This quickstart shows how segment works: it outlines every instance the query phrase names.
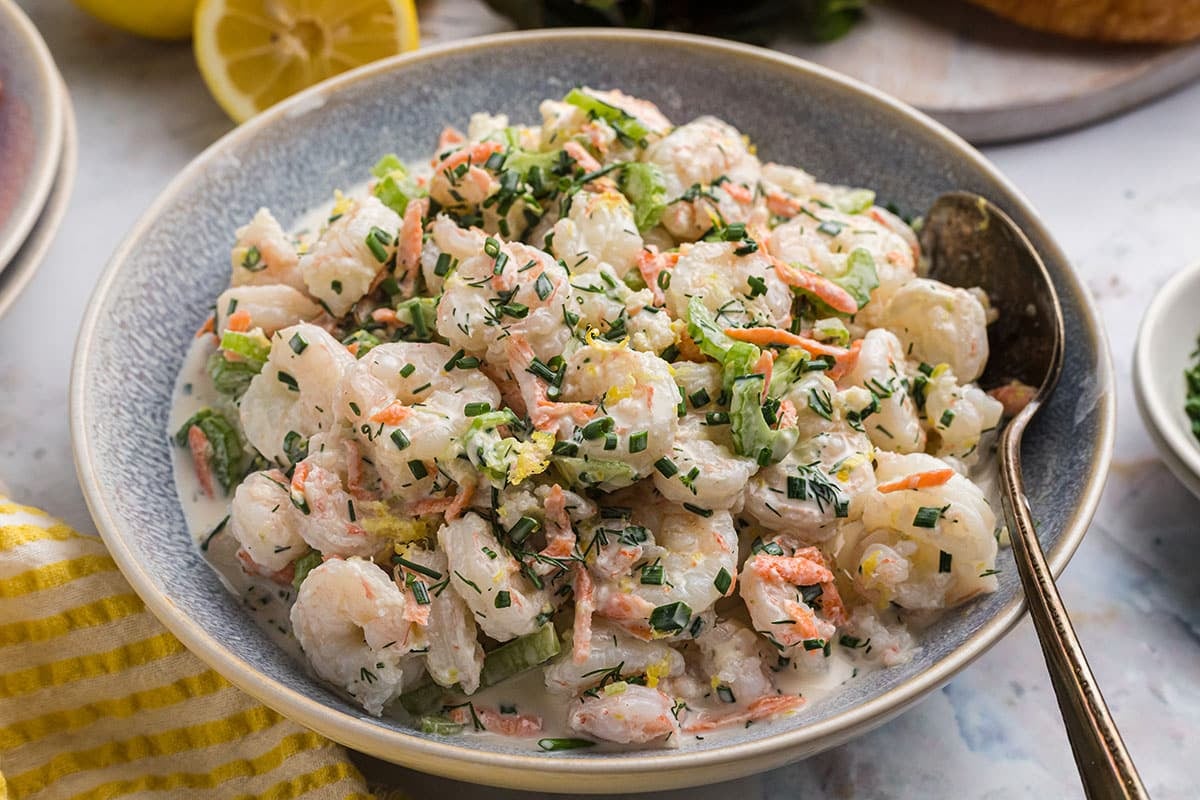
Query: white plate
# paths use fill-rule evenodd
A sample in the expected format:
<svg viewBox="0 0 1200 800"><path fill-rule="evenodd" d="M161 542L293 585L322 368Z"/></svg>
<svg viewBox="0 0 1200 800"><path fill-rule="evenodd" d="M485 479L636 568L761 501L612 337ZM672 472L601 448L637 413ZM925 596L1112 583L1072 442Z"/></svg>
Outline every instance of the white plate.
<svg viewBox="0 0 1200 800"><path fill-rule="evenodd" d="M62 114L60 122L63 135L60 158L51 184L48 198L28 235L12 257L6 268L0 265L0 316L4 313L31 279L44 257L64 216L72 191L76 172L78 145L76 124L72 105L64 83L56 77L58 99Z"/></svg>
<svg viewBox="0 0 1200 800"><path fill-rule="evenodd" d="M1134 355L1134 390L1141 415L1167 466L1186 487L1200 498L1200 441L1192 434L1190 421L1183 410L1186 390L1183 373L1193 362L1200 330L1200 262L1176 273L1158 292L1148 307L1140 327Z"/></svg>
<svg viewBox="0 0 1200 800"><path fill-rule="evenodd" d="M0 271L4 270L28 236L42 211L54 183L62 148L65 94L61 89L61 79L48 49L28 17L10 0L0 0L0 156Z"/></svg>

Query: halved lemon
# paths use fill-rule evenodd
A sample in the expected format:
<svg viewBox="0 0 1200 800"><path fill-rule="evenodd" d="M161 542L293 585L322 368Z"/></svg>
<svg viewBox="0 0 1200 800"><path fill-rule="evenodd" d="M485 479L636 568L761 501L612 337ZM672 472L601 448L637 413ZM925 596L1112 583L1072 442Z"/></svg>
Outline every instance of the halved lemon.
<svg viewBox="0 0 1200 800"><path fill-rule="evenodd" d="M352 68L419 46L416 11L412 0L201 0L196 11L193 34L195 54L202 76L219 105L238 123L300 90Z"/></svg>

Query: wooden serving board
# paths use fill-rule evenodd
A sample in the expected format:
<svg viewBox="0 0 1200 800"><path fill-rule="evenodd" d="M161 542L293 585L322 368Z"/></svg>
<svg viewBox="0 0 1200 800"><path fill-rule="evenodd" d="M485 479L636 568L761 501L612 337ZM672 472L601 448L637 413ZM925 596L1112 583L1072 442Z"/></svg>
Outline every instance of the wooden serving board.
<svg viewBox="0 0 1200 800"><path fill-rule="evenodd" d="M772 44L778 49L817 62L873 85L925 111L975 144L985 144L1038 136L1093 122L1136 106L1200 76L1200 44L1172 47L1088 43L1027 30L958 0L873 0L863 21L845 37L829 44L812 44L785 37Z"/></svg>
<svg viewBox="0 0 1200 800"><path fill-rule="evenodd" d="M975 144L986 144L1038 136L1086 124L1128 109L1200 76L1200 44L1176 47L1107 45L1077 41L1024 29L960 0L872 0L865 19L843 38L829 44L811 44L784 32L771 46L853 76L927 112ZM479 0L424 0L418 4L423 43L429 44L512 29L508 20L493 13Z"/></svg>

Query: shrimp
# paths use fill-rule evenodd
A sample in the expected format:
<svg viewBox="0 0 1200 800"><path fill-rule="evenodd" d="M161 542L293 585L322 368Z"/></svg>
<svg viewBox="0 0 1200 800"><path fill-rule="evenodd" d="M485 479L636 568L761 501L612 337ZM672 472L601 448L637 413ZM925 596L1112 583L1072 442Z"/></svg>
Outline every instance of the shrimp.
<svg viewBox="0 0 1200 800"><path fill-rule="evenodd" d="M748 190L757 184L761 173L760 161L749 151L745 138L730 125L713 117L703 116L674 130L664 138L651 144L641 158L659 167L665 179L669 202L661 223L677 239L695 241L713 227L715 218L728 222L750 222L753 205Z"/></svg>
<svg viewBox="0 0 1200 800"><path fill-rule="evenodd" d="M403 581L406 586L409 579L425 583L429 601L429 614L425 629L428 646L426 667L431 677L440 686L451 687L458 683L465 694L473 694L479 687L484 658L484 652L477 639L477 627L469 607L455 591L435 591L428 588L431 576L409 571ZM448 563L444 552L410 548L404 554L406 560L419 564L442 576L449 575Z"/></svg>
<svg viewBox="0 0 1200 800"><path fill-rule="evenodd" d="M675 702L660 690L641 685L619 682L608 685L595 696L584 696L571 709L568 722L572 729L609 741L621 743L647 743L662 739L674 746L678 745L679 724L674 714Z"/></svg>
<svg viewBox="0 0 1200 800"><path fill-rule="evenodd" d="M986 312L980 301L972 292L929 279L919 278L907 283L895 292L888 304L881 320L882 324L896 335L910 358L934 365L945 363L965 382L974 381L981 375L989 353Z"/></svg>
<svg viewBox="0 0 1200 800"><path fill-rule="evenodd" d="M597 614L612 619L639 636L651 630L651 616L655 608L678 602L685 604L692 617L707 611L729 590L722 577L732 580L737 571L738 535L728 511L709 511L708 515L660 502L634 509L632 520L653 532L654 542L645 544L639 574L628 575L598 583L596 594Z"/></svg>
<svg viewBox="0 0 1200 800"><path fill-rule="evenodd" d="M610 340L627 339L630 347L636 350L657 353L675 342L676 333L669 315L658 312L654 305L654 294L648 289L634 290L621 280L614 269L606 263L599 263L593 271L574 275L571 285L573 302L569 306L578 317L580 327L595 329Z"/></svg>
<svg viewBox="0 0 1200 800"><path fill-rule="evenodd" d="M683 675L686 667L683 656L667 644L659 641L644 641L633 637L617 626L601 618L594 622L590 642L581 648L578 642L551 661L544 669L544 683L550 693L558 695L576 695L606 680L621 680L644 679L650 687L657 686L659 681ZM583 660L576 658L575 647L583 651Z"/></svg>
<svg viewBox="0 0 1200 800"><path fill-rule="evenodd" d="M1003 404L973 384L959 386L953 372L948 369L939 370L935 368L928 381L925 391L925 415L931 443L936 443L936 448L931 448L935 456L957 458L967 463L974 463L979 458L979 446L984 432L995 429L999 424L1003 411Z"/></svg>
<svg viewBox="0 0 1200 800"><path fill-rule="evenodd" d="M847 419L854 419L856 425L868 435L875 446L902 453L922 451L927 437L920 424L916 405L910 394L904 371L905 352L899 340L889 330L876 328L867 332L853 365L837 382L844 389L855 387L853 391L843 391L842 400L848 408Z"/></svg>
<svg viewBox="0 0 1200 800"><path fill-rule="evenodd" d="M555 256L565 261L574 274L592 271L601 263L611 265L620 279L636 265L643 246L629 201L620 193L614 190L595 192L584 190L572 196L569 212L554 225L552 245Z"/></svg>
<svg viewBox="0 0 1200 800"><path fill-rule="evenodd" d="M299 259L295 243L283 230L279 223L266 208L260 208L250 222L236 231L236 243L231 253L232 275L231 285L286 285L305 293L307 288L302 275L297 268Z"/></svg>
<svg viewBox="0 0 1200 800"><path fill-rule="evenodd" d="M723 686L728 691L719 693L722 702L745 704L760 697L775 694L776 690L767 670L760 640L744 623L732 619L721 621L705 629L695 640L702 654L702 667L709 680L709 687Z"/></svg>
<svg viewBox="0 0 1200 800"><path fill-rule="evenodd" d="M766 695L754 699L745 708L723 713L701 712L695 715L689 714L682 730L688 733L701 733L723 727L767 719L774 716L793 712L805 703L804 697L789 695Z"/></svg>
<svg viewBox="0 0 1200 800"><path fill-rule="evenodd" d="M824 558L816 548L803 548L791 556L756 553L746 560L740 578L740 595L745 603L756 630L775 645L784 656L802 659L805 653L819 651L833 639L837 626L844 616L844 609L833 580L833 574L825 565Z"/></svg>
<svg viewBox="0 0 1200 800"><path fill-rule="evenodd" d="M929 609L949 607L996 588L994 573L997 544L994 533L996 518L980 489L968 479L954 472L947 481L934 485L889 492L875 491L867 496L863 509L861 535L846 538L839 553L839 563L853 576L857 589L866 596L881 603L893 602L907 609ZM922 453L904 455L882 452L877 454L876 478L884 484L915 474L947 469L946 462Z"/></svg>
<svg viewBox="0 0 1200 800"><path fill-rule="evenodd" d="M303 322L278 331L272 337L269 357L261 372L252 379L240 403L239 414L247 440L266 458L280 464L291 464L286 443L297 436L304 439L320 432L332 430L336 422L332 401L335 389L343 374L354 365L355 359L342 345L323 329Z"/></svg>
<svg viewBox="0 0 1200 800"><path fill-rule="evenodd" d="M445 524L438 530L437 539L448 560L451 587L466 602L484 633L499 641L506 641L536 631L553 607L549 589L536 589L528 578L521 574L521 563L497 540L488 523L480 516L472 512Z"/></svg>
<svg viewBox="0 0 1200 800"><path fill-rule="evenodd" d="M548 150L560 147L575 136L583 137L602 154L614 151L612 155L623 158L632 154L635 144L625 144L614 128L605 120L593 117L581 106L559 100L546 100L538 107L543 121L539 133L538 149ZM653 103L613 90L602 91L582 86L580 92L633 118L647 130L647 142L661 138L671 127L671 123Z"/></svg>
<svg viewBox="0 0 1200 800"><path fill-rule="evenodd" d="M861 512L863 495L875 486L872 458L874 449L865 435L847 430L820 434L801 443L781 461L761 469L745 487L745 511L767 529L791 533L806 542L823 542L835 534L842 519L855 519Z"/></svg>
<svg viewBox="0 0 1200 800"><path fill-rule="evenodd" d="M329 560L310 571L301 586L291 612L292 629L311 665L320 677L346 689L371 715L380 716L384 707L404 690L405 662L409 653L423 644L420 632L404 615L406 598L386 574L370 561L352 558Z"/></svg>
<svg viewBox="0 0 1200 800"><path fill-rule="evenodd" d="M905 238L866 214L849 214L826 207L814 201L797 204L796 209L806 211L776 227L764 243L770 254L783 262L801 265L818 273L828 279L837 279L847 274L851 266L851 255L861 250L870 256L879 285L871 291L870 300L856 315L856 321L869 326L876 325L891 297L915 276L915 261L913 253Z"/></svg>
<svg viewBox="0 0 1200 800"><path fill-rule="evenodd" d="M690 503L711 509L731 509L740 504L745 486L759 468L755 460L735 455L729 425L709 425L704 413L692 412L679 421L679 428L671 449L667 454L678 469L670 477L656 470L653 476L655 486L664 497L676 503Z"/></svg>
<svg viewBox="0 0 1200 800"><path fill-rule="evenodd" d="M790 288L780 277L767 256L759 251L741 256L736 254L737 242L700 242L684 252L671 272L669 283L664 291L666 307L674 318L687 319L687 307L692 297L700 297L706 308L713 312L722 327L756 325L787 328L791 318L792 296Z"/></svg>
<svg viewBox="0 0 1200 800"><path fill-rule="evenodd" d="M356 510L354 499L345 486L347 473L346 452L335 439L325 434L318 434L309 439L309 455L296 466L290 483L290 501L299 511L297 528L306 543L326 556L357 556L369 558L379 551L385 540L365 529L364 524L368 506Z"/></svg>
<svg viewBox="0 0 1200 800"><path fill-rule="evenodd" d="M287 487L287 480L282 473L273 470L269 472L254 472L236 488L230 510L229 531L250 560L261 572L272 573L284 570L298 558L306 554L310 548L300 534L296 508L292 504Z"/></svg>
<svg viewBox="0 0 1200 800"><path fill-rule="evenodd" d="M277 284L273 285L245 285L230 287L217 298L217 317L214 324L216 332L229 329L230 318L239 313L249 317L252 325L261 328L267 337L285 327L303 322L312 322L322 315L322 309L304 294L291 286Z"/></svg>
<svg viewBox="0 0 1200 800"><path fill-rule="evenodd" d="M493 383L479 370L455 367L455 352L443 344L398 342L379 345L349 367L331 399L338 417L353 428L361 446L371 453L371 459L389 495L414 503L427 497L435 488L439 476L438 463L451 463L462 451L462 440L473 420L464 413L468 403L484 403L498 409L501 396Z"/></svg>
<svg viewBox="0 0 1200 800"><path fill-rule="evenodd" d="M309 251L300 260L299 267L309 292L315 298L323 302L333 316L342 317L372 288L377 277L396 252L396 238L403 222L396 213L372 195L359 200L350 201L347 209L329 225Z"/></svg>
<svg viewBox="0 0 1200 800"><path fill-rule="evenodd" d="M542 721L539 716L527 714L517 714L513 712L503 712L493 708L471 704L471 709L461 706L451 709L448 715L452 721L464 725L469 723L481 726L484 730L506 736L525 737L536 736L542 732Z"/></svg>
<svg viewBox="0 0 1200 800"><path fill-rule="evenodd" d="M483 241L475 254L462 260L444 282L442 298L437 307L437 331L454 347L493 363L503 363L506 358L506 338L519 334L530 344L535 355L544 361L562 352L572 335L572 327L565 322L572 291L567 270L547 253L530 246L493 239Z"/></svg>
<svg viewBox="0 0 1200 800"><path fill-rule="evenodd" d="M483 166L492 155L501 153L505 146L493 140L473 143L466 143L434 165L429 190L431 198L443 208L463 210L478 206L500 188L499 180Z"/></svg>
<svg viewBox="0 0 1200 800"><path fill-rule="evenodd" d="M429 198L418 198L409 202L406 208L398 238L395 269L402 292L405 296L411 295L420 266L420 262L423 246L424 223L423 218L429 209Z"/></svg>
<svg viewBox="0 0 1200 800"><path fill-rule="evenodd" d="M433 220L429 227L431 234L423 246L420 257L420 266L423 278L430 292L440 294L447 274L438 274L439 260L443 253L450 258L450 265L455 266L459 262L482 252L485 244L486 234L478 228L461 228L451 217L439 213Z"/></svg>

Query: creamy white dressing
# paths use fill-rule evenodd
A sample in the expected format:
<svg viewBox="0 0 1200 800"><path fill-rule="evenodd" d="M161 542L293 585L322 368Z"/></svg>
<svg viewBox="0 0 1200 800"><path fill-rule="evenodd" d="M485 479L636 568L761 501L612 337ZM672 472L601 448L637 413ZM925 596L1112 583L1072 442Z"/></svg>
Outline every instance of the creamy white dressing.
<svg viewBox="0 0 1200 800"><path fill-rule="evenodd" d="M243 606L269 639L312 672L291 630L290 609L297 592L268 578L245 573L236 554L239 546L227 528L231 499L218 490L216 498L208 498L201 488L187 448L171 447L177 491L191 537L227 589L241 599ZM771 669L772 679L782 693L802 696L806 702L795 714L805 716L849 681L880 668L875 662L855 659L849 649L834 644L828 657L798 658ZM541 717L544 737L578 737L567 722L571 704L566 697L546 691L542 669L534 669L469 697L477 706L490 708L515 707L520 714ZM207 406L220 411L232 419L237 418L237 407L213 388L205 364L216 348L212 337L204 336L192 342L176 381L167 429L173 434L192 414ZM335 201L331 200L298 217L289 233L303 243L312 243L326 225ZM970 470L970 475L1000 516L999 493L994 456L989 454ZM366 180L343 193L349 199L367 196L371 182ZM697 739L711 739L727 732L717 729L700 736L684 734L679 746L685 746ZM644 747L599 741L595 750L618 751ZM408 716L397 701L384 712L404 719ZM472 731L469 722L464 731L474 736L500 736L486 731ZM332 687L353 703L357 702L339 687ZM704 707L719 713L720 703Z"/></svg>

